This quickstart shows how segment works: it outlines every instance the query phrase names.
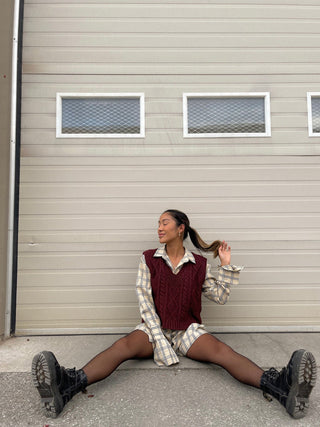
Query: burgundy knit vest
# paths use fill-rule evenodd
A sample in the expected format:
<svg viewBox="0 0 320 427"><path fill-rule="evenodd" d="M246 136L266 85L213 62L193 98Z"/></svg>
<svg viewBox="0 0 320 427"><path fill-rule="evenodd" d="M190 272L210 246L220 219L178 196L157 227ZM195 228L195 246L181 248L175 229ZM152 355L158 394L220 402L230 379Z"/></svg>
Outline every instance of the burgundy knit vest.
<svg viewBox="0 0 320 427"><path fill-rule="evenodd" d="M149 250L144 252L145 259L151 275L151 285L156 311L160 318L162 328L166 329L181 330L186 330L191 323L201 323L201 300L202 286L205 280L207 259L197 254L193 254L196 262L195 264L191 262L185 263L177 275L173 273L162 257L154 257L156 250Z"/></svg>

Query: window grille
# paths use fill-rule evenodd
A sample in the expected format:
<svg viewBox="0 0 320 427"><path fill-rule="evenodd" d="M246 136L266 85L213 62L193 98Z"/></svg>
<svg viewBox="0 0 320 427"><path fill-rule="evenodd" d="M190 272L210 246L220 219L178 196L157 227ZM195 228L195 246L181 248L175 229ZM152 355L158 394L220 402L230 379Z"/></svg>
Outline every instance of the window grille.
<svg viewBox="0 0 320 427"><path fill-rule="evenodd" d="M59 93L57 96L57 137L102 137L106 138L115 137L144 137L144 98L143 94L65 94Z"/></svg>
<svg viewBox="0 0 320 427"><path fill-rule="evenodd" d="M184 94L184 137L209 137L270 136L270 116L269 93L232 94L205 93L203 94Z"/></svg>
<svg viewBox="0 0 320 427"><path fill-rule="evenodd" d="M320 93L311 93L311 92L307 94L308 102L308 120L309 136L320 136Z"/></svg>

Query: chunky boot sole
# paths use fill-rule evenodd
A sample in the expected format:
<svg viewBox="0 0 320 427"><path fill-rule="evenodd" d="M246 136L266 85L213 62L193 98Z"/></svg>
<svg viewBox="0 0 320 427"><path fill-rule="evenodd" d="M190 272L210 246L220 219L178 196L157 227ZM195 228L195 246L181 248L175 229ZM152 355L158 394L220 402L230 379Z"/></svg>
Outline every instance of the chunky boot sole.
<svg viewBox="0 0 320 427"><path fill-rule="evenodd" d="M58 363L52 352L44 351L34 356L32 363L32 376L33 382L39 393L41 398L41 406L45 411L45 415L52 418L56 418L61 412L64 406L63 400L58 388L57 380L56 367Z"/></svg>
<svg viewBox="0 0 320 427"><path fill-rule="evenodd" d="M293 356L292 361L292 383L286 403L286 410L292 417L297 419L305 416L309 406L309 396L316 382L317 372L316 362L314 356L310 352L303 350L297 350Z"/></svg>

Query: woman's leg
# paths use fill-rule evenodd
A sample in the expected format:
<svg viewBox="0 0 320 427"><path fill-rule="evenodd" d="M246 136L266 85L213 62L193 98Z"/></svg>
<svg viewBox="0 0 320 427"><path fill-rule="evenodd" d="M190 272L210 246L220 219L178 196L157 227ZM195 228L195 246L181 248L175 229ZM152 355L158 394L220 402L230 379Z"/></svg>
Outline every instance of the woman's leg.
<svg viewBox="0 0 320 427"><path fill-rule="evenodd" d="M188 357L195 360L217 364L225 369L236 379L244 383L255 387L260 388L260 382L263 370L250 360L236 352L230 347L209 334L204 334L197 339L190 348L186 355Z"/></svg>
<svg viewBox="0 0 320 427"><path fill-rule="evenodd" d="M108 376L123 362L130 359L141 358L150 358L153 354L153 346L150 342L147 334L140 330L136 330L115 342L112 346L100 353L82 368L88 379L88 385L104 379Z"/></svg>
<svg viewBox="0 0 320 427"><path fill-rule="evenodd" d="M60 365L52 352L45 351L41 352L34 356L32 363L32 376L34 384L40 394L41 400L41 404L44 409L47 416L54 418L58 416L63 409L66 403L76 394L88 385L103 379L112 373L120 364L126 360L134 358L147 358L152 356L153 352L153 347L148 338L148 335L142 331L137 330L115 342L112 346L95 357L82 369L66 369Z"/></svg>
<svg viewBox="0 0 320 427"><path fill-rule="evenodd" d="M286 409L289 414L294 418L301 418L305 416L309 405L309 396L316 382L317 370L315 358L311 353L303 349L297 350L293 353L289 362L280 372L271 367L268 371L264 371L251 361L245 357L237 353L228 346L209 334L203 334L193 344L187 352L186 356L192 359L214 363L223 367L234 377L242 382L262 389L262 391L271 395L277 399Z"/></svg>

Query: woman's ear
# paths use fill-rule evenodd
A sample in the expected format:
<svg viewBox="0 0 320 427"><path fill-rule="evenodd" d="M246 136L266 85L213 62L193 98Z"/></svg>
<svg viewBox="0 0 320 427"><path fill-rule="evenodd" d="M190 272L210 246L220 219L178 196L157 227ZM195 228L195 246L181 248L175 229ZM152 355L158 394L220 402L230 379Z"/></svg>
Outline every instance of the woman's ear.
<svg viewBox="0 0 320 427"><path fill-rule="evenodd" d="M183 224L181 224L178 228L179 233L179 237L181 234L183 237L185 229L185 225Z"/></svg>

